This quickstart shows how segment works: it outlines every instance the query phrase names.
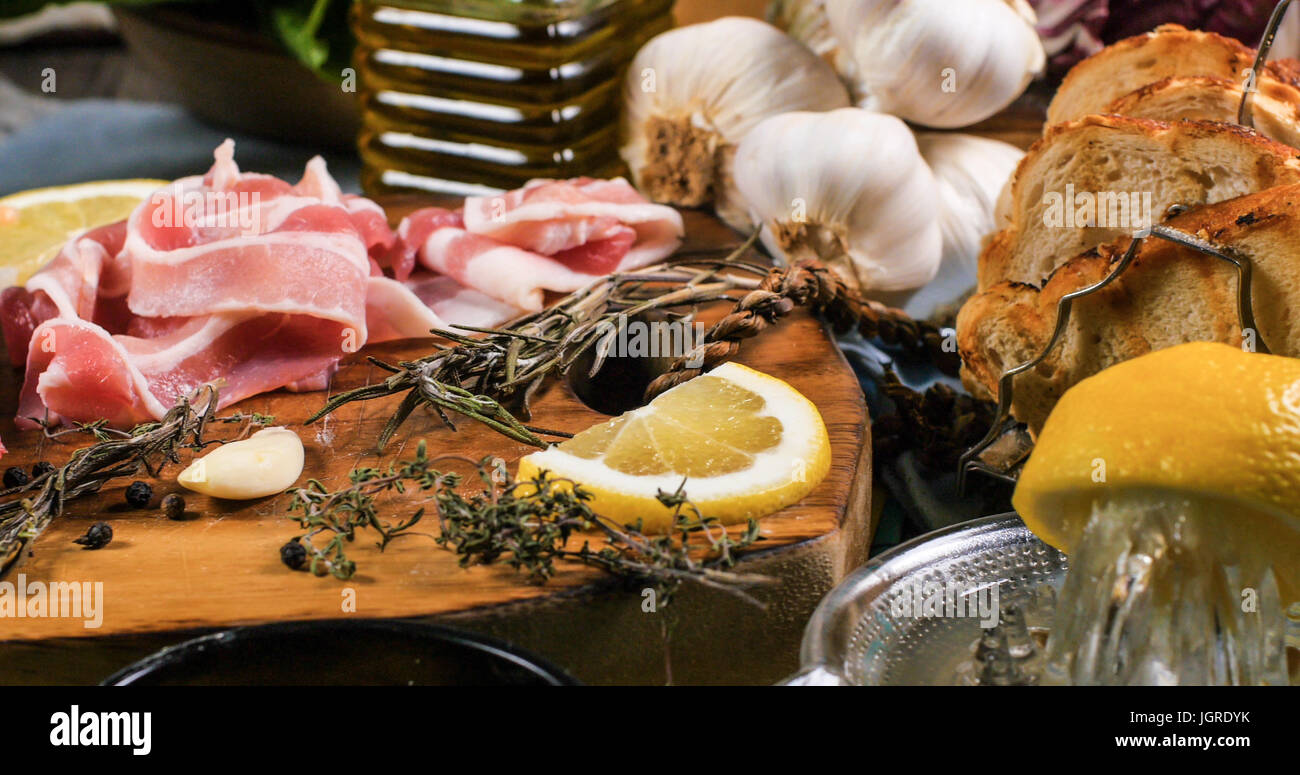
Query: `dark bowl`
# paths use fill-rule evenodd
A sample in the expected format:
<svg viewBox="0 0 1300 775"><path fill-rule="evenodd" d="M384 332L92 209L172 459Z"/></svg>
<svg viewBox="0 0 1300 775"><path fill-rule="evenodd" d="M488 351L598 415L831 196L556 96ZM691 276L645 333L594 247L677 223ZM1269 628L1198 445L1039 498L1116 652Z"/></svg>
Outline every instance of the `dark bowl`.
<svg viewBox="0 0 1300 775"><path fill-rule="evenodd" d="M166 5L134 8L119 6L114 8L122 35L135 62L159 84L166 99L180 103L190 112L210 123L270 139L322 148L353 149L360 124L360 111L356 95L342 90L339 84L324 81L268 39L246 25L241 26L202 5L191 8Z"/></svg>
<svg viewBox="0 0 1300 775"><path fill-rule="evenodd" d="M439 626L404 621L328 620L281 623L233 629L196 638L163 650L129 666L105 680L103 685L245 685L310 686L358 685L369 686L420 685L431 686L557 686L578 684L573 678L546 661L491 638Z"/></svg>

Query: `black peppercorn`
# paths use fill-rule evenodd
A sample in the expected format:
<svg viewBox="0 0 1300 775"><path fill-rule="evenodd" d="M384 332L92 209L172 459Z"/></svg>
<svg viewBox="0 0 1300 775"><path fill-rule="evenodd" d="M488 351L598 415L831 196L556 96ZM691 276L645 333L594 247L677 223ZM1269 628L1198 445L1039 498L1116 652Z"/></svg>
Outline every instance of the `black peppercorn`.
<svg viewBox="0 0 1300 775"><path fill-rule="evenodd" d="M281 561L289 568L295 570L302 568L306 561L307 555L306 550L298 540L292 540L282 546L280 550Z"/></svg>
<svg viewBox="0 0 1300 775"><path fill-rule="evenodd" d="M40 461L33 465L31 474L32 478L38 478L44 475L51 473L57 469L48 461Z"/></svg>
<svg viewBox="0 0 1300 775"><path fill-rule="evenodd" d="M185 503L183 498L179 494L173 493L163 497L160 505L166 517L172 520L184 520Z"/></svg>
<svg viewBox="0 0 1300 775"><path fill-rule="evenodd" d="M93 550L99 549L111 542L113 537L113 530L109 524L103 521L94 523L87 531L86 534L74 540L76 544L83 545L86 549Z"/></svg>
<svg viewBox="0 0 1300 775"><path fill-rule="evenodd" d="M12 488L21 486L26 484L31 480L26 471L16 466L11 466L4 471L3 478L3 483L6 488Z"/></svg>
<svg viewBox="0 0 1300 775"><path fill-rule="evenodd" d="M127 488L125 492L125 499L128 504L136 508L145 508L152 498L153 494L152 488L147 482L141 481L134 481Z"/></svg>

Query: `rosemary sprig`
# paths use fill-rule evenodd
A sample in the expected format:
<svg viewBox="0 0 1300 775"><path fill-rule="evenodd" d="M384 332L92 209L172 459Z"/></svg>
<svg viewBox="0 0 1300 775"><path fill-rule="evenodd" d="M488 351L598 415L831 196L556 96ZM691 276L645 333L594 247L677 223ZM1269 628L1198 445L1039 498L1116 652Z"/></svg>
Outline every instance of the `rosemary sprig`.
<svg viewBox="0 0 1300 775"><path fill-rule="evenodd" d="M719 302L733 304L733 311L708 330L701 341L649 385L646 400L733 357L744 339L758 335L800 306L824 318L836 334L852 329L926 355L945 373L956 374L959 361L948 340L952 332L859 295L816 258L804 257L785 267L770 267L740 260L756 242L757 232L722 259L682 253L662 264L604 277L547 308L499 329L461 327L482 337L446 330L433 331L453 343L419 360L390 364L371 357L370 362L391 374L382 382L335 395L307 422L312 422L349 403L396 395L405 396L377 439L380 449L418 407L430 408L454 431L450 411L484 424L514 440L540 448L548 446L540 437L568 435L527 425L515 417L530 418L530 399L548 378L565 376L581 355L595 347L590 373L594 375L604 363L620 320L652 312L667 313L689 322L698 306ZM675 311L685 307L693 308L685 316Z"/></svg>
<svg viewBox="0 0 1300 775"><path fill-rule="evenodd" d="M274 420L264 415L239 413L217 418L218 390L213 386L204 386L191 398L182 398L158 421L141 424L129 431L109 429L103 421L83 424L57 431L46 425L45 436L52 439L75 433L92 435L97 442L74 451L66 464L32 479L25 484L0 491L0 524L0 578L20 564L30 546L64 510L68 501L96 493L111 479L136 476L143 470L155 478L166 464L179 462L179 451L183 449L199 450L217 441L205 440L204 435L208 424L248 422L252 425L266 424Z"/></svg>
<svg viewBox="0 0 1300 775"><path fill-rule="evenodd" d="M504 564L524 573L535 583L543 583L554 576L557 560L597 567L634 585L647 585L655 590L658 603L665 606L683 582L689 579L729 592L761 605L743 589L769 580L762 576L732 572L739 551L761 540L754 519L740 536L733 537L715 521L699 513L682 490L659 494L659 501L676 512L674 533L652 537L596 514L590 507L591 494L573 481L551 477L546 471L531 481L512 481L501 460L490 457L477 461L458 456L429 457L425 443L420 441L414 458L395 462L386 469L358 468L351 473L349 486L332 492L316 479L293 492L289 512L306 532L290 540L304 550L298 553L311 573L345 579L352 577L357 567L346 551L361 530L374 530L381 551L397 538L412 534L425 515L423 506L396 523L381 520L378 497L389 492L405 493L410 489L426 492L437 514L441 533L432 537L438 545L456 553L462 566ZM434 468L443 463L465 463L475 470L480 487L467 495L461 494L462 476ZM577 547L575 535L593 529L606 545L594 548L588 536Z"/></svg>
<svg viewBox="0 0 1300 775"><path fill-rule="evenodd" d="M512 439L544 449L547 445L540 436L558 435L526 424L516 417L530 418L530 401L548 378L565 375L582 354L605 338L623 316L630 318L653 311L673 311L719 301L738 302L741 293L756 289L769 268L739 260L755 244L756 233L723 259L682 256L661 264L601 278L542 311L524 317L501 329L463 328L483 335L475 338L458 331L437 329L433 332L452 343L419 360L390 364L371 357L370 362L391 374L384 381L333 396L308 422L312 422L347 404L400 394L405 396L377 439L381 449L411 414L421 406L432 410L453 430L449 411L480 422ZM607 347L599 349L591 370L593 374L602 366Z"/></svg>

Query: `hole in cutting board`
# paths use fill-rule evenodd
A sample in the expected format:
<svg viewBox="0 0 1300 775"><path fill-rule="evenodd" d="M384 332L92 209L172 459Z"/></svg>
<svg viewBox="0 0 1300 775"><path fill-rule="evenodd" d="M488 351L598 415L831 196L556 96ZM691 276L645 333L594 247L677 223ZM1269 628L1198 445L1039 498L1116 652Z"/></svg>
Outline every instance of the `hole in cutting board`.
<svg viewBox="0 0 1300 775"><path fill-rule="evenodd" d="M633 317L620 319L618 325L611 325L574 363L567 374L566 381L571 391L588 408L607 415L617 415L644 405L643 397L646 389L655 378L668 371L674 361L691 350L702 335L705 327L688 317L674 316L658 311L652 311ZM593 376L590 371L601 346L608 346L608 353L601 367Z"/></svg>

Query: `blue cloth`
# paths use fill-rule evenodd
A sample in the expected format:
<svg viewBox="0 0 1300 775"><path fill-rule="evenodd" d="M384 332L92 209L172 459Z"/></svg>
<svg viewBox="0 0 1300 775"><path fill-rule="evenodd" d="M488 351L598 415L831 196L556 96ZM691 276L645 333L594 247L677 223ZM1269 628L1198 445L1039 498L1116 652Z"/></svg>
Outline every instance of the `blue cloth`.
<svg viewBox="0 0 1300 775"><path fill-rule="evenodd" d="M272 174L295 183L302 175L304 165L319 150L257 138L204 124L177 105L91 99L61 103L61 108L27 123L0 141L0 196L27 189L105 179L146 178L173 179L205 172L212 164L212 150L228 136L237 141L236 159L242 169ZM345 192L359 192L359 162L354 154L323 153L330 170Z"/></svg>

